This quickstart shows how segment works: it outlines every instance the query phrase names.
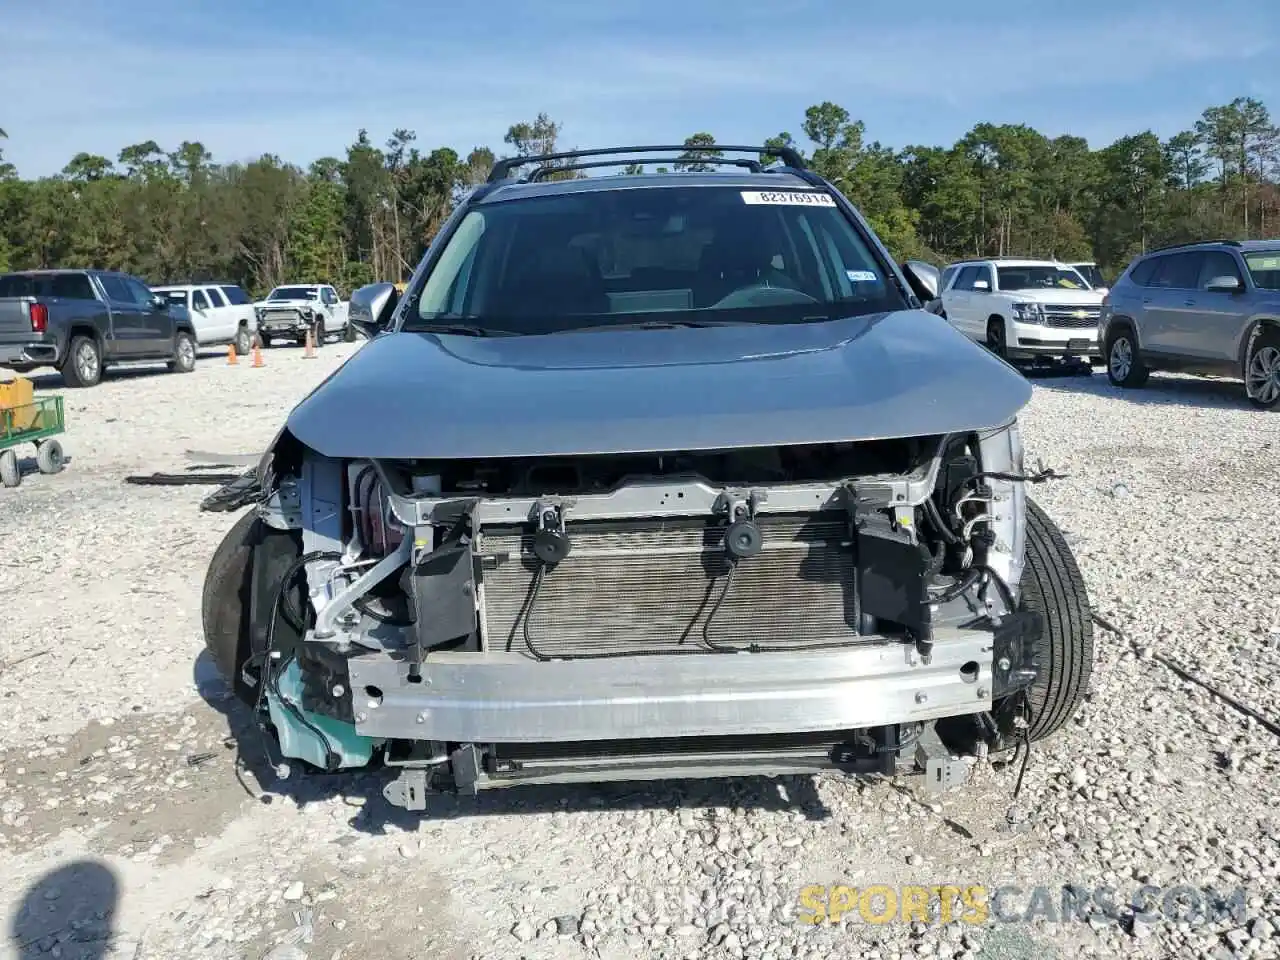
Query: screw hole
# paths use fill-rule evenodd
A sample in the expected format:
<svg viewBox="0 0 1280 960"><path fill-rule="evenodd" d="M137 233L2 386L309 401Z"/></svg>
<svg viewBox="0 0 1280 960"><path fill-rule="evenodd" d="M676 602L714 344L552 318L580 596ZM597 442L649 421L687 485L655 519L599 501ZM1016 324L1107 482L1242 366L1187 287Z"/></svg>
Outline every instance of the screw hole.
<svg viewBox="0 0 1280 960"><path fill-rule="evenodd" d="M368 706L371 708L377 708L382 702L383 696L383 692L379 687L372 685L367 685L364 689L365 694L368 698Z"/></svg>
<svg viewBox="0 0 1280 960"><path fill-rule="evenodd" d="M977 681L980 670L979 664L975 661L969 661L960 668L961 679L967 683L973 683Z"/></svg>

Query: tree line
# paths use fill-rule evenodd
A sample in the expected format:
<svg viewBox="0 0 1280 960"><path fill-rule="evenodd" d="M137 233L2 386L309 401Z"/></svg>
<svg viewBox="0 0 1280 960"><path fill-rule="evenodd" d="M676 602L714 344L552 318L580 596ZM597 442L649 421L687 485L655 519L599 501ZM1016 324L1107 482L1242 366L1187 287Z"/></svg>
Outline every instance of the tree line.
<svg viewBox="0 0 1280 960"><path fill-rule="evenodd" d="M126 270L154 284L210 279L239 283L256 295L284 282L328 281L347 291L371 281L406 279L461 194L485 178L497 154L480 146L464 157L446 146L423 150L412 130L396 129L380 147L362 129L341 157L324 157L304 168L268 153L249 163L218 163L200 142L184 142L169 151L153 140L124 147L114 159L81 152L58 175L24 180L0 152L0 270L78 266ZM1218 237L1263 237L1280 233L1280 131L1262 101L1245 97L1206 109L1190 128L1164 140L1147 130L1094 150L1079 136L1046 137L1028 125L979 123L954 145L891 148L867 139L865 124L831 101L808 107L800 127L803 141L782 132L767 142L791 147L856 203L897 258L918 257L938 262L979 255L1095 260L1112 272L1152 245ZM545 155L564 148L561 124L542 114L508 128L502 155ZM685 139L677 169L703 169L714 156L714 135L701 131ZM645 165L631 165L618 173L644 173Z"/></svg>

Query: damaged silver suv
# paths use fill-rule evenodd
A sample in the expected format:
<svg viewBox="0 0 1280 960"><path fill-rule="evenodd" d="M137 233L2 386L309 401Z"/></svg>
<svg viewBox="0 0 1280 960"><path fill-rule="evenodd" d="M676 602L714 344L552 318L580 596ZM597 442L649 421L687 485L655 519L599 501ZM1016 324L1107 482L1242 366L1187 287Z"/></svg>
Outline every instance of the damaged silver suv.
<svg viewBox="0 0 1280 960"><path fill-rule="evenodd" d="M1092 641L1090 609L1080 573L1058 529L1026 496L1027 476L1016 418L1032 388L1017 371L919 305L936 296L936 272L895 263L852 204L789 149L718 146L696 172L584 176L607 165L671 163L680 147L639 147L506 159L454 210L401 296L387 283L354 294L350 317L374 337L294 409L258 468L205 503L213 509L252 505L217 550L206 578L203 616L210 653L286 758L325 772L380 764L398 771L385 790L392 803L420 810L430 789L474 790L525 783L842 771L853 774L925 772L933 789L963 780L967 756L1049 736L1072 717L1089 683Z"/></svg>

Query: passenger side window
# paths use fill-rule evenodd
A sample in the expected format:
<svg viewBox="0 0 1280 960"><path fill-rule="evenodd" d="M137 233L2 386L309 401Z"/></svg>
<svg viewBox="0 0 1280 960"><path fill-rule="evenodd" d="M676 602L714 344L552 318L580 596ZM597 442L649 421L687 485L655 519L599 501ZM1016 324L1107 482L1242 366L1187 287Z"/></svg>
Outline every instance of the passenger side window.
<svg viewBox="0 0 1280 960"><path fill-rule="evenodd" d="M57 274L52 277L49 294L53 297L74 300L97 300L87 274Z"/></svg>
<svg viewBox="0 0 1280 960"><path fill-rule="evenodd" d="M1197 289L1204 289L1213 280L1220 277L1235 277L1238 281L1243 281L1235 260L1231 255L1223 251L1205 251L1197 285Z"/></svg>
<svg viewBox="0 0 1280 960"><path fill-rule="evenodd" d="M193 291L191 304L193 310L202 311L209 309L209 304L202 289Z"/></svg>
<svg viewBox="0 0 1280 960"><path fill-rule="evenodd" d="M219 308L223 307L227 305L220 292L217 288L207 288L205 291L212 307Z"/></svg>
<svg viewBox="0 0 1280 960"><path fill-rule="evenodd" d="M1135 285L1146 287L1151 286L1154 277L1164 257L1152 257L1136 265L1130 274L1130 278Z"/></svg>
<svg viewBox="0 0 1280 960"><path fill-rule="evenodd" d="M972 291L974 282L979 276L980 268L975 266L969 266L962 269L954 285L953 289L957 291Z"/></svg>
<svg viewBox="0 0 1280 960"><path fill-rule="evenodd" d="M150 309L153 296L150 289L134 278L126 277L121 280L130 295L130 299L138 306L146 309Z"/></svg>
<svg viewBox="0 0 1280 960"><path fill-rule="evenodd" d="M337 303L338 299L335 292L332 288L327 287L322 290L322 298L324 303L328 305L333 305Z"/></svg>
<svg viewBox="0 0 1280 960"><path fill-rule="evenodd" d="M1159 268L1150 285L1158 288L1186 290L1196 289L1203 256L1201 252L1186 252L1188 253L1173 254L1163 258Z"/></svg>
<svg viewBox="0 0 1280 960"><path fill-rule="evenodd" d="M230 304L235 305L245 305L251 302L249 298L241 288L237 286L225 286L220 289Z"/></svg>
<svg viewBox="0 0 1280 960"><path fill-rule="evenodd" d="M121 277L110 275L101 275L99 280L108 298L113 301L122 304L133 304L134 300L130 290Z"/></svg>

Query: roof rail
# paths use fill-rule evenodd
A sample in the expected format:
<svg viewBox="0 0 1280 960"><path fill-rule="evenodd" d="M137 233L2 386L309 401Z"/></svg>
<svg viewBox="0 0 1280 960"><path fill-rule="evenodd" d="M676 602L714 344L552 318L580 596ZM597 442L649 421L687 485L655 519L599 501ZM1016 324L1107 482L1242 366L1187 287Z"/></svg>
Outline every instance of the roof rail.
<svg viewBox="0 0 1280 960"><path fill-rule="evenodd" d="M681 156L644 158L643 163L650 164L704 163L710 165L727 165L745 168L754 173L762 173L764 169L760 161L743 158L699 158L692 160L687 156ZM620 159L577 163L560 166L546 165L537 168L525 178L525 182L538 182L553 174L576 170L626 165L639 161L624 158Z"/></svg>
<svg viewBox="0 0 1280 960"><path fill-rule="evenodd" d="M1241 247L1241 241L1235 239L1225 238L1194 241L1187 241L1165 245L1146 251L1147 254L1186 247L1191 247L1217 244L1237 247Z"/></svg>
<svg viewBox="0 0 1280 960"><path fill-rule="evenodd" d="M712 163L720 158L708 157L708 153L715 151L724 152L752 153L761 157L774 156L781 158L785 166L800 170L805 169L801 156L794 148L786 146L756 146L724 145L712 143L692 145L686 144L618 147L578 150L540 155L505 158L495 161L486 181L492 183L507 179L513 169L533 163L545 164L557 160L574 160L591 157L680 151L684 154L679 162L691 162Z"/></svg>

